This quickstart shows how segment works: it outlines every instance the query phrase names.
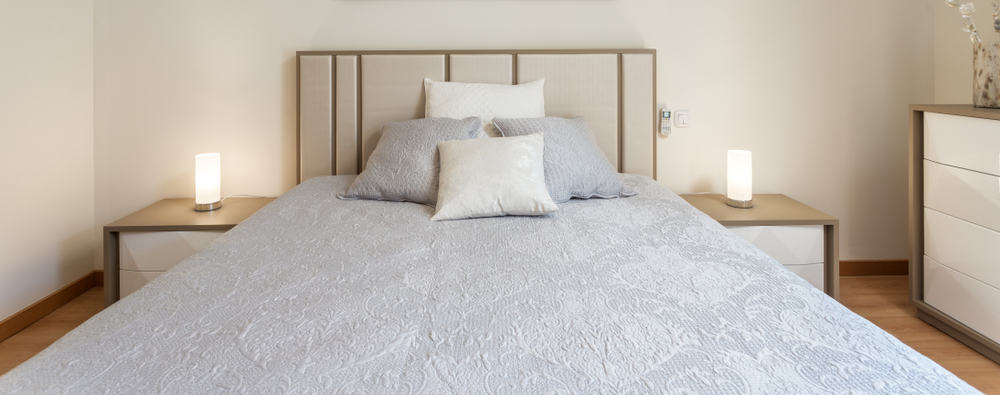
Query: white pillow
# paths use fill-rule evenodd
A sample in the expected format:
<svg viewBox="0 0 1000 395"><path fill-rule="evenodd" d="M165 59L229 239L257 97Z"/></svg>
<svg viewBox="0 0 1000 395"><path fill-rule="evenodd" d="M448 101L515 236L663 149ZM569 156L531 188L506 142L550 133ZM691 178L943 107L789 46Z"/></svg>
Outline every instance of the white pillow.
<svg viewBox="0 0 1000 395"><path fill-rule="evenodd" d="M439 187L434 221L510 215L524 215L537 216L554 212L559 209L548 193L544 178L543 139L540 133L525 136L444 141L438 144L440 160Z"/></svg>
<svg viewBox="0 0 1000 395"><path fill-rule="evenodd" d="M449 82L435 81L424 78L424 84L426 101L425 110L425 118L447 118L462 119L474 116L479 117L483 123L484 130L490 137L499 136L492 123L494 118L536 118L545 116L544 103L544 79L516 85Z"/></svg>

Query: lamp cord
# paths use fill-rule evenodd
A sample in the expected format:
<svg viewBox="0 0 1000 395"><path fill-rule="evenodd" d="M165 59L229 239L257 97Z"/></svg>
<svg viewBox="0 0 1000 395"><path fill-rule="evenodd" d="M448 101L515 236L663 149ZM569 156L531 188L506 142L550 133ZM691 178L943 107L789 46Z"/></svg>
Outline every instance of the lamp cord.
<svg viewBox="0 0 1000 395"><path fill-rule="evenodd" d="M232 195L228 195L221 200L224 201L227 199L235 197L238 198L265 198L265 196L256 195L242 194L236 194Z"/></svg>

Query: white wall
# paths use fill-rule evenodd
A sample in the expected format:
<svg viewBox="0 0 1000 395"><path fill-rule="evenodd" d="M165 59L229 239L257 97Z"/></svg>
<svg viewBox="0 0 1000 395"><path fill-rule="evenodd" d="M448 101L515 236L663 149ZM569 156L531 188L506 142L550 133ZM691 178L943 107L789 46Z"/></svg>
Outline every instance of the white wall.
<svg viewBox="0 0 1000 395"><path fill-rule="evenodd" d="M3 223L0 241L0 320L5 318L67 284L91 272L94 241L93 115L93 2L79 0L0 0L0 152L0 217Z"/></svg>
<svg viewBox="0 0 1000 395"><path fill-rule="evenodd" d="M972 104L973 71L972 67L973 49L968 33L962 32L963 24L958 10L947 6L944 0L932 0L934 12L934 102L941 104ZM1000 37L993 29L991 0L977 0L973 2L977 8L975 19L984 43L995 43Z"/></svg>
<svg viewBox="0 0 1000 395"><path fill-rule="evenodd" d="M843 259L897 259L906 257L905 183L906 105L933 100L933 15L930 3L910 0L742 1L737 0L499 1L267 0L221 1L96 0L95 145L96 221L99 226L164 197L193 196L192 156L199 151L222 151L224 194L278 195L295 184L294 51L313 49L546 48L647 47L657 48L660 101L692 110L694 126L658 143L660 180L677 192L724 190L724 157L726 148L754 149L756 192L784 192L841 218Z"/></svg>

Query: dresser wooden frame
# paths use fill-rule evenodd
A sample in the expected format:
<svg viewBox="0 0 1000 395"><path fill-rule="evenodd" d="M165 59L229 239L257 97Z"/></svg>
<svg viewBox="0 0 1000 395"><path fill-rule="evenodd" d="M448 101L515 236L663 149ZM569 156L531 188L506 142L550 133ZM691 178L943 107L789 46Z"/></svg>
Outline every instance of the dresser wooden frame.
<svg viewBox="0 0 1000 395"><path fill-rule="evenodd" d="M924 112L988 119L1000 121L1000 110L977 108L970 105L910 105L910 129L908 147L908 210L910 258L909 268L911 301L916 308L919 318L1000 364L1000 344L990 339L927 303L924 298L924 165Z"/></svg>

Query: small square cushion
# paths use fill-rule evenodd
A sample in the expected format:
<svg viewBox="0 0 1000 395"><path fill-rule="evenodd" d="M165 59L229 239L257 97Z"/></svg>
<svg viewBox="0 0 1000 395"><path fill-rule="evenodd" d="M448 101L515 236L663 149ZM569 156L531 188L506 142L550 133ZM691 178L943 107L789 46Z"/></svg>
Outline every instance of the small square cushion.
<svg viewBox="0 0 1000 395"><path fill-rule="evenodd" d="M437 190L439 166L437 145L443 141L469 139L477 136L481 125L480 118L470 117L464 119L430 118L388 123L383 129L380 139L368 160L366 168L354 181L345 193L338 197L345 199L359 199L393 201L404 201L434 205L437 197Z"/></svg>
<svg viewBox="0 0 1000 395"><path fill-rule="evenodd" d="M436 212L432 219L436 221L510 215L538 216L558 211L558 206L551 199L545 187L543 157L543 138L540 133L524 136L505 138L485 138L442 142L438 147L441 159L440 182Z"/></svg>

